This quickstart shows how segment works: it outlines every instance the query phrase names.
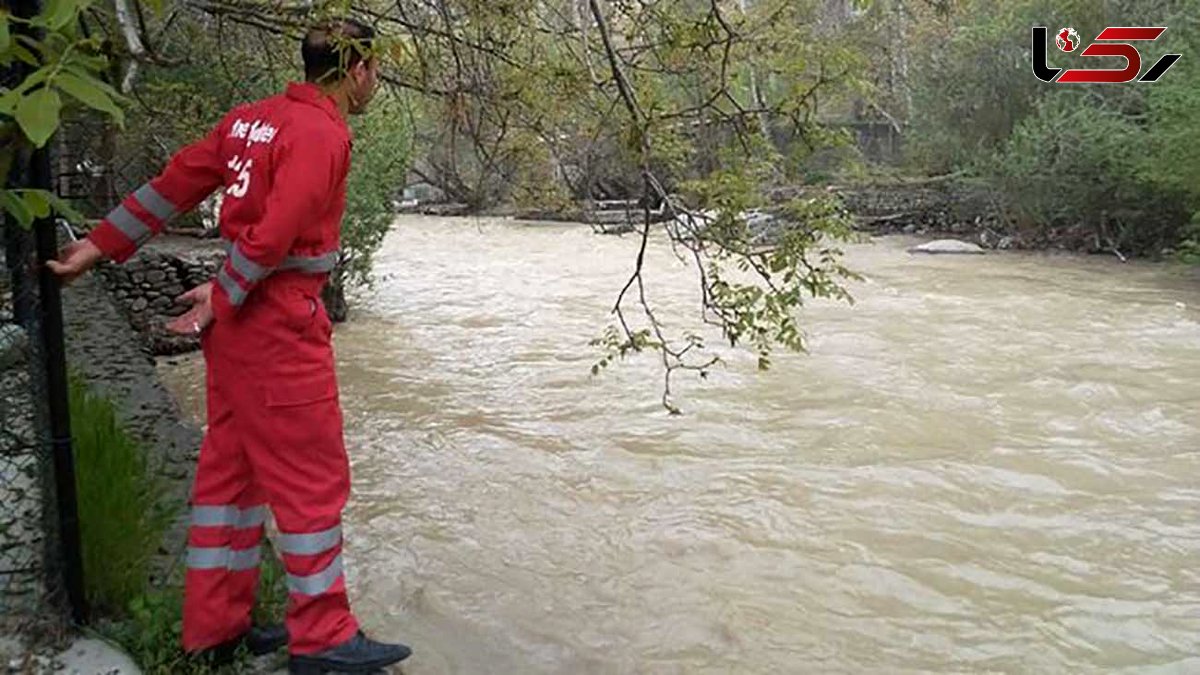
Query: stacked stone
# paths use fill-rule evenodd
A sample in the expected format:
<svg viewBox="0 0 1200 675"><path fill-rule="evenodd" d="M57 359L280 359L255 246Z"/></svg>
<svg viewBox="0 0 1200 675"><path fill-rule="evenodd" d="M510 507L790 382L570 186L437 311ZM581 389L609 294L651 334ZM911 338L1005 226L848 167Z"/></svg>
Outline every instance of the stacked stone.
<svg viewBox="0 0 1200 675"><path fill-rule="evenodd" d="M991 190L955 181L947 181L933 186L915 186L902 183L843 188L837 191L843 199L848 211L855 216L861 228L875 234L905 233L910 234L944 233L977 235L987 240L987 232L994 236L994 241L981 241L986 245L1000 245L1005 238L1000 234L1010 229L998 197Z"/></svg>
<svg viewBox="0 0 1200 675"><path fill-rule="evenodd" d="M198 338L191 336L179 336L167 332L164 327L165 322L187 310L175 300L187 290L213 279L224 256L220 251L205 250L190 252L150 251L141 253L123 265L104 264L102 271L107 288L125 313L134 329L149 339L151 351L157 355L175 354L198 349Z"/></svg>

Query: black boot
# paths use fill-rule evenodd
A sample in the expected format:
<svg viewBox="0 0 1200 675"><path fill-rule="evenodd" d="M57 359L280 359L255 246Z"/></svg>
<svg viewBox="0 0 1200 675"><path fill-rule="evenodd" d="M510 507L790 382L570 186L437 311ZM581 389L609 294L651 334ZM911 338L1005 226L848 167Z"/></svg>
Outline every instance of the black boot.
<svg viewBox="0 0 1200 675"><path fill-rule="evenodd" d="M290 656L289 673L293 675L323 675L327 673L370 673L399 662L411 655L411 649L405 645L383 643L369 639L361 631L346 642L316 654Z"/></svg>
<svg viewBox="0 0 1200 675"><path fill-rule="evenodd" d="M266 655L286 646L288 642L288 634L285 627L281 624L273 624L265 626L253 626L245 633L228 641L196 653L196 658L205 661L212 666L217 667L227 665L233 662L240 648L245 647L248 652L255 656Z"/></svg>

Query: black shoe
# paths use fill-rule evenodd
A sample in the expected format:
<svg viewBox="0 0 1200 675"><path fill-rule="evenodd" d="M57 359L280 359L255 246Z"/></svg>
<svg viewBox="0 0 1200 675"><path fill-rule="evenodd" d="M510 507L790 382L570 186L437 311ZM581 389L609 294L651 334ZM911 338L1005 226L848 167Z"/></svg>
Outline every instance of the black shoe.
<svg viewBox="0 0 1200 675"><path fill-rule="evenodd" d="M294 675L323 675L330 672L351 673L370 673L399 662L411 655L411 649L405 645L383 643L369 639L360 630L356 635L346 642L316 654L291 656L289 662L289 674Z"/></svg>
<svg viewBox="0 0 1200 675"><path fill-rule="evenodd" d="M245 634L241 638L241 642L245 644L249 652L255 656L261 656L272 653L288 645L289 636L284 624L271 624L266 626L254 626Z"/></svg>
<svg viewBox="0 0 1200 675"><path fill-rule="evenodd" d="M207 662L212 666L217 667L230 664L235 660L238 650L245 647L248 652L255 656L261 656L274 652L288 644L288 634L283 624L272 624L265 626L253 626L245 633L235 638L197 653L196 657Z"/></svg>

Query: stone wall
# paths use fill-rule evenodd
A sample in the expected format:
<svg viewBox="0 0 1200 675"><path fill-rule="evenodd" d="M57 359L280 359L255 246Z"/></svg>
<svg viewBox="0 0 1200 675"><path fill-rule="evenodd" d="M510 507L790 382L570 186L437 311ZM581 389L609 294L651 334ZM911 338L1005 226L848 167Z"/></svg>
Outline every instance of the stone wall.
<svg viewBox="0 0 1200 675"><path fill-rule="evenodd" d="M167 480L173 498L181 500L186 497L202 437L200 429L185 421L174 399L159 379L150 344L144 335L135 330L104 284L101 277L85 275L64 290L63 304L68 362L71 369L85 378L92 390L114 402L122 427L151 451L150 459L155 470ZM159 573L167 569L183 547L186 510L169 533L159 561Z"/></svg>
<svg viewBox="0 0 1200 675"><path fill-rule="evenodd" d="M169 319L184 312L188 308L176 304L175 299L187 290L213 279L225 255L218 242L187 237L163 237L152 241L123 265L103 264L100 269L106 287L131 326L146 338L151 353L158 355L175 354L199 349L198 339L192 336L180 336L168 333L163 326Z"/></svg>
<svg viewBox="0 0 1200 675"><path fill-rule="evenodd" d="M862 227L876 233L910 233L922 231L962 233L974 232L984 227L999 229L1005 227L1000 197L984 187L948 180L920 184L895 183L840 187L835 190L843 199L847 209L859 222Z"/></svg>
<svg viewBox="0 0 1200 675"><path fill-rule="evenodd" d="M185 500L202 436L200 429L184 420L173 398L160 382L153 357L152 341L131 323L130 316L147 325L155 320L166 304L156 299L168 293L170 284L188 282L190 274L202 272L210 254L189 263L186 257L168 264L152 253L123 270L110 265L100 274L87 274L63 289L62 298L68 368L83 378L94 392L113 402L122 426L149 451L152 468L166 479L173 501ZM38 614L44 540L42 474L50 466L44 441L36 432L39 423L35 414L45 397L45 386L33 366L40 357L38 347L13 320L8 271L0 261L0 505L0 616L18 617ZM186 512L182 512L163 546L156 570L160 574L169 568L183 547ZM121 300L106 287L106 276L122 280ZM153 274L171 264L173 273Z"/></svg>
<svg viewBox="0 0 1200 675"><path fill-rule="evenodd" d="M858 229L873 235L901 234L946 235L968 240L987 248L1011 248L1044 247L1043 243L1028 240L1011 217L1002 196L985 185L952 177L841 185L819 188L798 187L778 190L771 196L778 202L806 194L833 193L840 197Z"/></svg>

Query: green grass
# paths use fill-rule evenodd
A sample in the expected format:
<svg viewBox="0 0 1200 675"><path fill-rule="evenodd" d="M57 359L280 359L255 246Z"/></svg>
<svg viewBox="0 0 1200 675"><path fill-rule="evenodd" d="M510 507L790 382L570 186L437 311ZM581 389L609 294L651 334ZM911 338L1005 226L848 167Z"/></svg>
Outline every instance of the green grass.
<svg viewBox="0 0 1200 675"><path fill-rule="evenodd" d="M82 379L72 376L70 400L86 593L95 617L94 634L125 649L146 675L201 675L214 672L208 665L190 658L182 652L182 570L176 569L173 578L167 579L161 588L149 584L151 566L172 521L186 506L182 498L170 495L162 478L154 470L146 451L120 427L113 403L90 392ZM268 547L264 552L258 604L254 616L257 622L281 622L287 598L282 567ZM248 660L243 658L223 671L240 672L247 670Z"/></svg>
<svg viewBox="0 0 1200 675"><path fill-rule="evenodd" d="M75 460L86 595L93 610L100 614L119 615L125 612L130 600L144 593L153 559L163 542L165 532L182 505L167 505L164 481L151 469L146 451L119 426L113 403L90 392L81 378L72 377L70 391L70 411Z"/></svg>
<svg viewBox="0 0 1200 675"><path fill-rule="evenodd" d="M183 591L180 579L176 578L165 588L146 589L129 603L128 610L122 620L105 622L99 626L99 636L118 645L130 655L146 675L207 675L211 673L241 673L253 670L249 656L243 653L236 662L222 669L213 669L206 663L189 657L181 650L182 612ZM264 544L264 551L257 604L254 610L255 623L282 622L287 598L283 568L268 546Z"/></svg>
<svg viewBox="0 0 1200 675"><path fill-rule="evenodd" d="M288 595L285 581L286 574L281 561L269 545L264 545L260 575L260 579L256 605L253 612L253 619L256 624L261 625L283 622L286 610Z"/></svg>

